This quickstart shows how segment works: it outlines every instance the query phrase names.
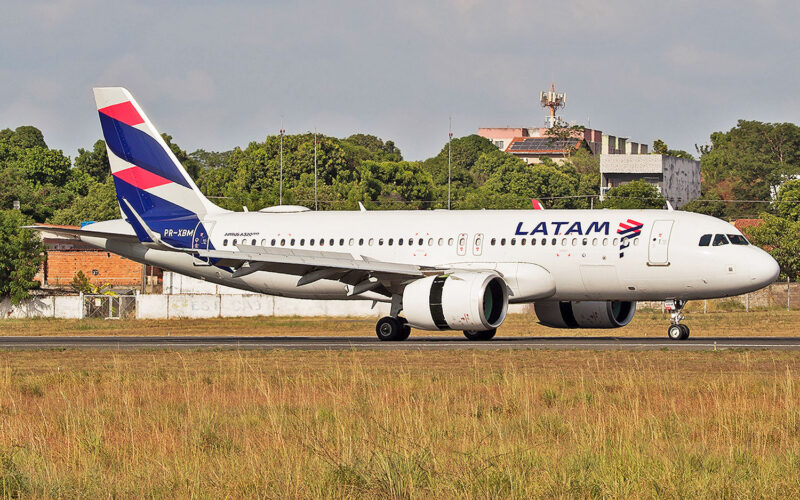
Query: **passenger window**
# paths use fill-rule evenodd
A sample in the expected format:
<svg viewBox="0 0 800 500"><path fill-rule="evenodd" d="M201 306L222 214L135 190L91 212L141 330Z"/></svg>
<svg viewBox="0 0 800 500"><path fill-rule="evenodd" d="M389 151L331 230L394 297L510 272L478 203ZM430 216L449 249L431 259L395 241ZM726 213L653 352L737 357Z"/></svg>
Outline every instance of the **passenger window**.
<svg viewBox="0 0 800 500"><path fill-rule="evenodd" d="M582 243L583 246L586 246L588 244L588 240L587 238L583 238Z"/></svg>
<svg viewBox="0 0 800 500"><path fill-rule="evenodd" d="M572 246L577 246L577 238L573 238L571 242Z"/></svg>
<svg viewBox="0 0 800 500"><path fill-rule="evenodd" d="M439 238L438 241L438 246L443 246L444 244L444 240L443 238Z"/></svg>
<svg viewBox="0 0 800 500"><path fill-rule="evenodd" d="M388 245L391 246L393 245L393 240L394 242L393 238L389 238L388 241Z"/></svg>
<svg viewBox="0 0 800 500"><path fill-rule="evenodd" d="M262 239L261 242L261 246L263 246L261 247L266 246L266 239Z"/></svg>
<svg viewBox="0 0 800 500"><path fill-rule="evenodd" d="M354 238L350 238L348 241L349 246L353 246L355 241Z"/></svg>
<svg viewBox="0 0 800 500"><path fill-rule="evenodd" d="M280 245L283 246L285 246L286 241L285 239L281 239Z"/></svg>
<svg viewBox="0 0 800 500"><path fill-rule="evenodd" d="M496 238L492 238L490 241L491 246L495 246L496 244Z"/></svg>
<svg viewBox="0 0 800 500"><path fill-rule="evenodd" d="M699 242L699 246L709 246L712 236L711 234L706 234L701 236Z"/></svg>
<svg viewBox="0 0 800 500"><path fill-rule="evenodd" d="M563 248L564 247L567 245L567 240L566 238L562 238L561 244Z"/></svg>
<svg viewBox="0 0 800 500"><path fill-rule="evenodd" d="M257 245L256 244L256 239L252 239L251 244L253 246Z"/></svg>
<svg viewBox="0 0 800 500"><path fill-rule="evenodd" d="M342 238L340 238L339 243L340 246L344 246L345 242L344 244L345 240Z"/></svg>
<svg viewBox="0 0 800 500"><path fill-rule="evenodd" d="M531 246L535 246L537 241L535 238L532 238L531 241Z"/></svg>
<svg viewBox="0 0 800 500"><path fill-rule="evenodd" d="M319 241L319 246L323 246L325 245L325 241L324 238L320 238Z"/></svg>
<svg viewBox="0 0 800 500"><path fill-rule="evenodd" d="M612 245L615 246L617 246L619 244L619 240L618 238L614 238L612 241Z"/></svg>
<svg viewBox="0 0 800 500"><path fill-rule="evenodd" d="M378 241L378 245L381 246L384 244L384 240L383 238L379 238Z"/></svg>
<svg viewBox="0 0 800 500"><path fill-rule="evenodd" d="M604 238L602 242L603 247L608 245L608 238Z"/></svg>
<svg viewBox="0 0 800 500"><path fill-rule="evenodd" d="M300 239L300 246L304 246L305 244L305 239Z"/></svg>
<svg viewBox="0 0 800 500"><path fill-rule="evenodd" d="M592 245L595 246L599 245L598 244L598 239L596 238L595 237L592 241Z"/></svg>
<svg viewBox="0 0 800 500"><path fill-rule="evenodd" d="M738 234L729 234L727 235L731 243L735 245L748 245L749 243L747 239L743 236Z"/></svg>
<svg viewBox="0 0 800 500"><path fill-rule="evenodd" d="M453 246L454 242L454 239L453 238L449 238L448 241L448 246Z"/></svg>
<svg viewBox="0 0 800 500"><path fill-rule="evenodd" d="M635 238L633 242L634 246L638 246L639 242L639 238Z"/></svg>
<svg viewBox="0 0 800 500"><path fill-rule="evenodd" d="M546 238L542 238L541 243L542 246L546 246L547 242L547 239Z"/></svg>
<svg viewBox="0 0 800 500"><path fill-rule="evenodd" d="M229 240L225 239L223 241L223 246L227 246L228 245L228 241Z"/></svg>
<svg viewBox="0 0 800 500"><path fill-rule="evenodd" d="M516 239L514 238L513 237L510 241L510 243L512 246L516 244Z"/></svg>
<svg viewBox="0 0 800 500"><path fill-rule="evenodd" d="M419 238L418 242L418 246L423 246L424 242L425 241L421 238Z"/></svg>
<svg viewBox="0 0 800 500"><path fill-rule="evenodd" d="M403 245L404 240L401 238L399 238L398 241L398 245L401 246Z"/></svg>
<svg viewBox="0 0 800 500"><path fill-rule="evenodd" d="M526 240L527 239L523 238L520 240L520 244L524 246L526 245Z"/></svg>
<svg viewBox="0 0 800 500"><path fill-rule="evenodd" d="M506 241L505 237L504 239L503 237L500 241L500 245L503 246L505 245Z"/></svg>
<svg viewBox="0 0 800 500"><path fill-rule="evenodd" d="M291 239L290 245L293 246L295 246L295 241L297 241L293 238L294 239Z"/></svg>
<svg viewBox="0 0 800 500"><path fill-rule="evenodd" d="M334 246L335 244L335 240L331 238L329 241L329 246Z"/></svg>
<svg viewBox="0 0 800 500"><path fill-rule="evenodd" d="M315 244L315 239L310 239L310 246L314 246Z"/></svg>
<svg viewBox="0 0 800 500"><path fill-rule="evenodd" d="M273 248L276 244L276 239L272 239L271 242L271 246L273 246Z"/></svg>
<svg viewBox="0 0 800 500"><path fill-rule="evenodd" d="M373 246L374 242L374 238L370 238L368 242L369 247L370 246Z"/></svg>
<svg viewBox="0 0 800 500"><path fill-rule="evenodd" d="M362 238L360 238L358 244L360 245L358 246L363 246L364 243L364 239Z"/></svg>
<svg viewBox="0 0 800 500"><path fill-rule="evenodd" d="M725 235L721 234L716 234L714 237L713 246L720 246L729 244L728 240Z"/></svg>
<svg viewBox="0 0 800 500"><path fill-rule="evenodd" d="M434 242L434 239L433 238L429 238L428 241L428 246L433 246Z"/></svg>
<svg viewBox="0 0 800 500"><path fill-rule="evenodd" d="M413 238L409 238L408 241L408 246L413 246L413 240L414 242Z"/></svg>

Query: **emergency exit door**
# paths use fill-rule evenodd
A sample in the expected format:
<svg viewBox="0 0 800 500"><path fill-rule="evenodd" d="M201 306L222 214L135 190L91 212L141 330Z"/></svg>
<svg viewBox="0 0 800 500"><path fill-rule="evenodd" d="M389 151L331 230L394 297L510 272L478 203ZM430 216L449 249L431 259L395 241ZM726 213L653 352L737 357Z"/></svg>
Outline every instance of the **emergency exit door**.
<svg viewBox="0 0 800 500"><path fill-rule="evenodd" d="M649 242L648 257L648 265L655 266L669 266L669 244L671 231L674 221L663 221L655 221L651 230Z"/></svg>

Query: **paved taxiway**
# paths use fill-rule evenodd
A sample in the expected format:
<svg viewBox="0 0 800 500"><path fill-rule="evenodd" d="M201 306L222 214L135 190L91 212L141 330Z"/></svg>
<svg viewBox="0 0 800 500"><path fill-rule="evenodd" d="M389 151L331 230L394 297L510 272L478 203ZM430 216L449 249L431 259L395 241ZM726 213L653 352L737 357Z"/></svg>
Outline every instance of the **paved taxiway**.
<svg viewBox="0 0 800 500"><path fill-rule="evenodd" d="M337 350L436 350L481 349L485 350L542 349L629 350L650 350L657 349L680 350L767 349L800 350L800 337L705 337L691 338L686 341L673 341L666 338L632 337L517 337L499 338L484 342L475 342L454 336L444 336L411 338L403 342L382 342L375 338L363 337L205 337L98 336L84 337L73 336L49 337L0 337L0 349L201 349L205 348L250 349Z"/></svg>

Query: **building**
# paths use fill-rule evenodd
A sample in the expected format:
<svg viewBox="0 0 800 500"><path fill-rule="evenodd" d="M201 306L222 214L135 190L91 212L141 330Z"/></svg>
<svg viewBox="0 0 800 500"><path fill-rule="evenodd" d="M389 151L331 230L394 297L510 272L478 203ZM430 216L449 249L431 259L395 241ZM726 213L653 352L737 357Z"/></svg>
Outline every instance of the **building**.
<svg viewBox="0 0 800 500"><path fill-rule="evenodd" d="M701 193L700 188L701 178L699 161L660 154L610 154L600 156L601 190L601 200L609 189L636 180L641 180L656 185L663 196L671 203L674 208L678 208L688 202L700 197Z"/></svg>
<svg viewBox="0 0 800 500"><path fill-rule="evenodd" d="M41 269L34 279L38 281L46 288L68 288L77 272L81 271L95 286L110 285L115 288L135 288L150 291L160 283L162 274L160 269L144 265L113 253L92 247L76 238L42 230L41 235L45 248L46 257ZM68 228L75 226L52 226Z"/></svg>
<svg viewBox="0 0 800 500"><path fill-rule="evenodd" d="M626 138L604 134L601 130L587 129L576 133L566 139L554 137L548 134L548 128L529 128L496 127L492 128L479 128L478 135L490 140L500 149L521 159L530 164L540 164L545 157L557 162L562 161L575 151L583 148L593 155L604 154L645 154L649 151L647 145L631 142Z"/></svg>

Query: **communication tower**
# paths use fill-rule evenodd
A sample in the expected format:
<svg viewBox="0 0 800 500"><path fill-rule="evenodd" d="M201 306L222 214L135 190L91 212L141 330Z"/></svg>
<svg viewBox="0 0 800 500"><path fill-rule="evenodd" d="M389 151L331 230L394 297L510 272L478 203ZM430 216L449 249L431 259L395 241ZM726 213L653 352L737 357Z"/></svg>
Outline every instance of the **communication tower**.
<svg viewBox="0 0 800 500"><path fill-rule="evenodd" d="M556 92L553 84L551 84L551 89L548 91L542 91L540 94L540 101L542 108L550 108L550 113L545 122L547 128L552 128L560 118L555 115L557 110L564 107L566 103L566 93L562 92Z"/></svg>

